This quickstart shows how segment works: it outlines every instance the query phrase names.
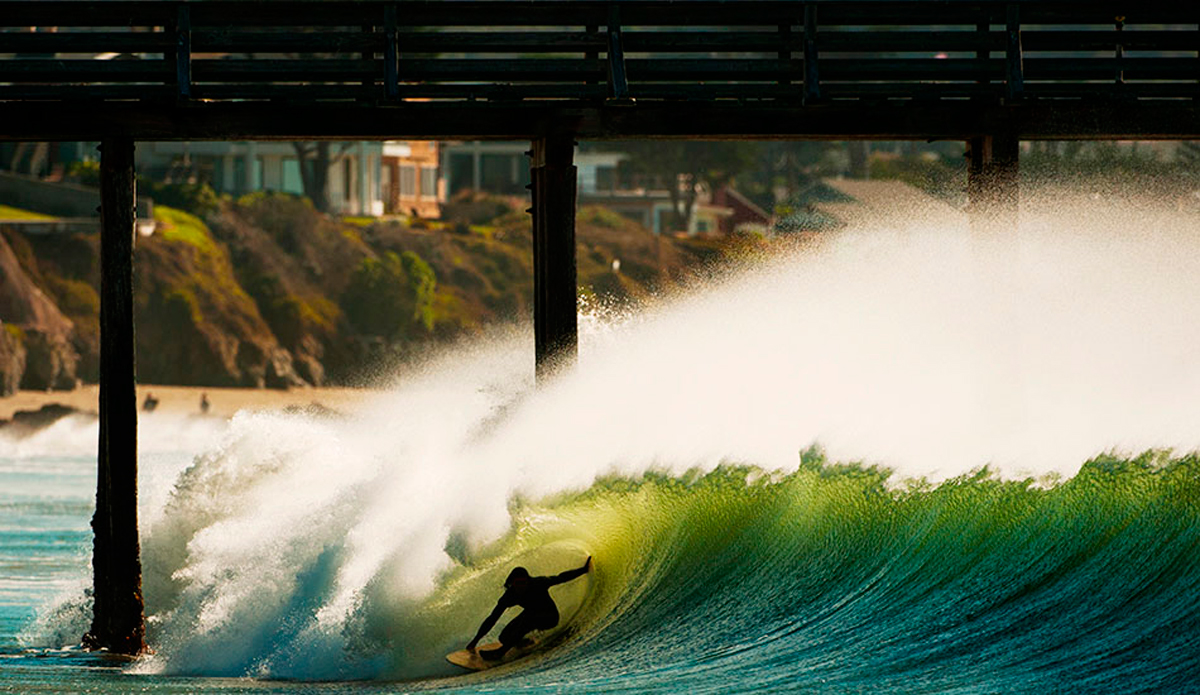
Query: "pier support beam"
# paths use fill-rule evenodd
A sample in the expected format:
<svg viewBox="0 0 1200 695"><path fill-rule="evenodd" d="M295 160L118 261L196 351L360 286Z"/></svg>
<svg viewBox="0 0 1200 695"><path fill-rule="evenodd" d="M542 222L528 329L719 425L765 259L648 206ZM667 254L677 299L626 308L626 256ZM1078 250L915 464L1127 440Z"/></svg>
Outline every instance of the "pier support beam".
<svg viewBox="0 0 1200 695"><path fill-rule="evenodd" d="M101 201L101 335L97 506L92 521L94 536L94 614L92 626L83 639L85 647L132 655L144 651L144 625L137 513L137 406L136 402L133 306L133 246L136 219L133 141L125 138L109 138L101 143L100 183Z"/></svg>
<svg viewBox="0 0 1200 695"><path fill-rule="evenodd" d="M1000 231L1015 231L1018 220L1019 198L1019 140L1014 134L998 134L972 138L967 141L968 175L967 187L968 199L968 210L973 231L979 232Z"/></svg>
<svg viewBox="0 0 1200 695"><path fill-rule="evenodd" d="M570 135L555 134L533 141L531 170L532 186L535 350L537 380L542 382L554 371L573 362L577 354L577 305L575 223L577 187L577 170L573 164L574 140Z"/></svg>

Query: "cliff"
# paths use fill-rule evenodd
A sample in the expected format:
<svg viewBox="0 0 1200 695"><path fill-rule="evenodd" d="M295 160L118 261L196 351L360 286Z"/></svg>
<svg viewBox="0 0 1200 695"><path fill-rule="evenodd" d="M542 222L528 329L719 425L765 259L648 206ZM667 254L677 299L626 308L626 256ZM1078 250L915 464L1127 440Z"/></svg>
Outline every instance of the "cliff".
<svg viewBox="0 0 1200 695"><path fill-rule="evenodd" d="M10 394L18 387L28 389L69 389L75 387L78 356L69 341L75 330L73 324L24 269L12 247L4 237L0 235L0 396ZM17 247L28 255L27 247Z"/></svg>
<svg viewBox="0 0 1200 695"><path fill-rule="evenodd" d="M413 220L353 224L318 213L305 200L278 194L256 194L214 205L203 218L162 205L155 207L156 234L138 238L135 253L135 305L139 382L183 385L284 387L352 381L378 361L401 359L425 346L478 332L492 322L529 320L533 293L530 220L522 200L468 194L446 206L446 221ZM6 229L0 237L0 321L0 392L18 382L25 388L68 387L77 378L97 380L99 239L94 233L26 236ZM579 212L577 230L580 291L611 301L635 302L681 281L698 264L720 253L713 243L662 238L610 211L587 207Z"/></svg>

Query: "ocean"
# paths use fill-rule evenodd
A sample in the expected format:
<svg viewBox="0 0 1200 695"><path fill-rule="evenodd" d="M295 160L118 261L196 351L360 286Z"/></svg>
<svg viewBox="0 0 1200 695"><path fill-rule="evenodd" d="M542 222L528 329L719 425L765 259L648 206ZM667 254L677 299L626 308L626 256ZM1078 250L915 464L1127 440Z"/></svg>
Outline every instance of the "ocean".
<svg viewBox="0 0 1200 695"><path fill-rule="evenodd" d="M71 417L27 439L0 439L0 692L309 693L490 692L750 693L1183 693L1200 692L1200 316L1200 244L1187 224L1166 213L1157 218L1111 210L1046 221L1028 215L1014 252L992 258L958 230L902 225L856 234L707 282L693 293L637 310L595 306L584 313L580 364L540 389L532 386L532 345L526 330L502 330L390 377L390 390L356 417L244 411L227 422L151 413L140 424L140 515L149 654L128 664L78 650L89 621L90 529L95 480L95 423ZM565 618L534 655L480 674L464 673L443 659L468 641L497 598L513 565L546 575L577 566L590 554L594 572L551 590Z"/></svg>

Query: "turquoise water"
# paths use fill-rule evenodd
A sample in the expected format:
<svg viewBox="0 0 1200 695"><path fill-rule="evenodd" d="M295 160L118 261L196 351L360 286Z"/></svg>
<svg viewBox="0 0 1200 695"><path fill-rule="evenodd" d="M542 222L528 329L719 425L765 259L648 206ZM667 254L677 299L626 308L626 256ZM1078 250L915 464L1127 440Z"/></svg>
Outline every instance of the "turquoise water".
<svg viewBox="0 0 1200 695"><path fill-rule="evenodd" d="M742 276L712 280L706 290L631 314L613 309L585 313L579 366L533 390L529 331L500 332L409 369L352 418L243 412L227 423L150 414L139 423L139 507L149 656L118 664L74 648L91 619L87 596L96 432L94 423L70 418L27 440L0 439L0 690L7 692L451 692L1200 693L1200 461L1200 316L1200 264L1194 221L1137 208L1091 206L1048 222L1024 213L1019 248L993 263L962 230L885 229L850 235ZM577 566L591 554L594 573L553 590L565 618L540 653L482 674L464 674L443 659L470 639L515 564L545 575Z"/></svg>
<svg viewBox="0 0 1200 695"><path fill-rule="evenodd" d="M724 467L702 475L604 478L585 491L527 504L515 512L517 526L469 564L486 567L524 557L535 569L547 547L592 552L598 565L584 596L557 596L571 618L555 649L490 673L452 677L454 668L428 664L426 674L395 681L377 666L382 658L396 668L411 655L380 621L408 619L362 603L358 638L340 645L363 670L344 682L310 683L146 672L96 656L36 642L78 623L71 599L57 607L68 614L34 627L37 616L86 579L92 463L79 457L0 460L0 561L5 577L0 598L0 688L7 692L400 692L433 688L467 692L745 692L792 690L811 692L1196 692L1200 678L1200 459L1149 454L1133 461L1105 458L1090 462L1072 479L1049 487L977 473L925 489L893 489L879 470L828 465L814 454L792 474L765 476L753 469ZM436 623L445 617L444 599L496 593L496 575L459 569L449 571L417 612ZM256 646L259 658L280 648L301 649L289 624L313 619L298 590L275 623L276 633ZM161 614L163 597L147 592L148 611ZM468 622L450 630L461 641L474 627ZM321 574L319 556L305 571Z"/></svg>

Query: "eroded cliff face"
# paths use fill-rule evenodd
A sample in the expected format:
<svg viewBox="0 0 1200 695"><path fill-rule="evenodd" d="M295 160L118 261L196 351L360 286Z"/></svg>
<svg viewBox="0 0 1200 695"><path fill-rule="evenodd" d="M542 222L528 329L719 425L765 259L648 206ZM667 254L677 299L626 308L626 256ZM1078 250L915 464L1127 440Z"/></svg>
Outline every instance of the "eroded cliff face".
<svg viewBox="0 0 1200 695"><path fill-rule="evenodd" d="M0 323L0 397L11 395L18 389L24 372L26 351L20 339L17 327Z"/></svg>
<svg viewBox="0 0 1200 695"><path fill-rule="evenodd" d="M155 205L156 233L135 240L134 292L138 379L141 383L285 388L307 384L356 383L379 366L417 354L431 343L450 341L481 332L491 323L530 321L533 293L530 220L524 201L477 194L460 197L446 206L445 221L396 219L351 223L315 211L305 200L281 194L258 194L220 202L204 219L163 205ZM70 388L77 380L98 381L100 241L95 233L27 236L11 230L0 230L0 388ZM686 281L689 273L721 256L719 245L660 237L617 214L595 208L583 208L577 218L579 292L603 301L635 302Z"/></svg>
<svg viewBox="0 0 1200 695"><path fill-rule="evenodd" d="M159 228L153 236L138 239L135 255L135 310L138 378L145 383L282 388L305 384L296 373L289 353L282 349L256 304L238 282L226 247L217 241L203 222L190 214L161 208L155 210Z"/></svg>
<svg viewBox="0 0 1200 695"><path fill-rule="evenodd" d="M37 390L75 388L80 357L70 342L74 332L74 325L25 270L4 235L0 235L0 324L4 324L0 337L0 395L6 395L18 388Z"/></svg>

